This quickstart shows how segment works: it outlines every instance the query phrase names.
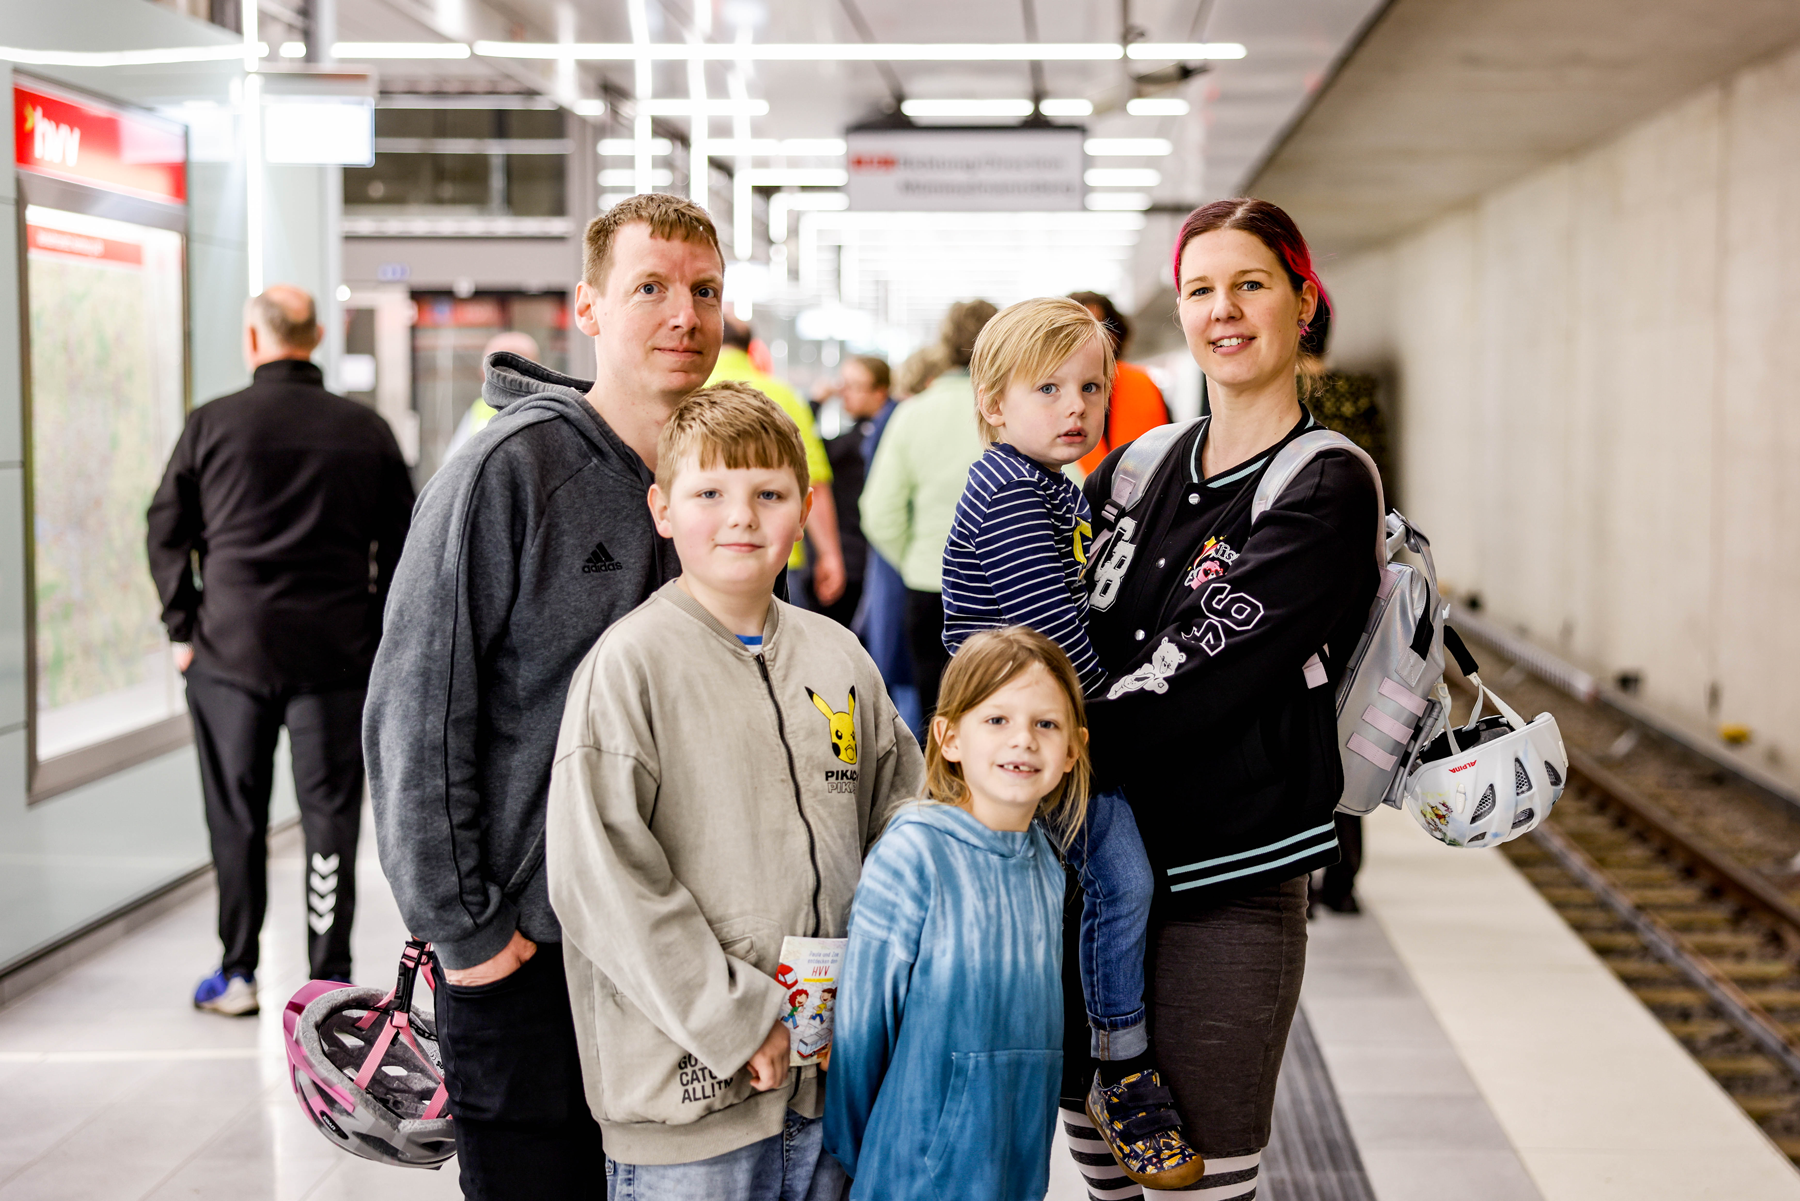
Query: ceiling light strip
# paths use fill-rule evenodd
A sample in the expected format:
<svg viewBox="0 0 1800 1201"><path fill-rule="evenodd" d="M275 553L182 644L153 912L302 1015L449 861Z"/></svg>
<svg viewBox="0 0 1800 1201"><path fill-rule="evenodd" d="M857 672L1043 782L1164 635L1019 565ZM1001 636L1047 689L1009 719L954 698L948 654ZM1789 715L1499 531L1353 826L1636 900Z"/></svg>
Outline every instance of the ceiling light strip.
<svg viewBox="0 0 1800 1201"><path fill-rule="evenodd" d="M669 61L684 61L694 58L722 61L807 62L836 61L1116 61L1121 59L1186 61L1242 59L1247 51L1240 43L1165 44L1140 42L1127 50L1115 43L894 43L886 44L786 43L743 44L715 43L633 45L629 43L543 43L479 41L472 44L475 55L548 60L567 58L588 61L632 61L640 57Z"/></svg>
<svg viewBox="0 0 1800 1201"><path fill-rule="evenodd" d="M35 66L96 67L131 66L243 60L246 48L243 43L235 41L224 45L195 46L115 51L76 51L42 50L0 46L0 61ZM267 57L270 51L267 43L257 42L258 57Z"/></svg>

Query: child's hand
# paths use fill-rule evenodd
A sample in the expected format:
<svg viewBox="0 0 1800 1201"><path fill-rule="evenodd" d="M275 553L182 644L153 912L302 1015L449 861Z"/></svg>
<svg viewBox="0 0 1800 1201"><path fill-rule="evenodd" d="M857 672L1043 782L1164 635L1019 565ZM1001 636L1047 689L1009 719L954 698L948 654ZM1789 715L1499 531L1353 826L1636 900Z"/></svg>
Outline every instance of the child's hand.
<svg viewBox="0 0 1800 1201"><path fill-rule="evenodd" d="M771 1032L748 1062L752 1087L758 1091L769 1091L786 1083L789 1068L790 1040L787 1026L778 1020Z"/></svg>

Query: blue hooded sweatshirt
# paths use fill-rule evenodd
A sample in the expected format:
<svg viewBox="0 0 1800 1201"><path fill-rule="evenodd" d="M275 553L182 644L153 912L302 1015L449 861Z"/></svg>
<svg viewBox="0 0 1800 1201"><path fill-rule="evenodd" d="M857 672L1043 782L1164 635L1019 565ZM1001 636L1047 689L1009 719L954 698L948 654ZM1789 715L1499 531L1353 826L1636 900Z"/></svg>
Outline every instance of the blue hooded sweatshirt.
<svg viewBox="0 0 1800 1201"><path fill-rule="evenodd" d="M1061 924L1065 874L1047 838L1035 825L1026 832L993 831L957 807L923 802L896 813L866 862L855 896L837 1006L825 1109L825 1146L855 1179L851 1200L1038 1201L1045 1195L1062 1057Z"/></svg>

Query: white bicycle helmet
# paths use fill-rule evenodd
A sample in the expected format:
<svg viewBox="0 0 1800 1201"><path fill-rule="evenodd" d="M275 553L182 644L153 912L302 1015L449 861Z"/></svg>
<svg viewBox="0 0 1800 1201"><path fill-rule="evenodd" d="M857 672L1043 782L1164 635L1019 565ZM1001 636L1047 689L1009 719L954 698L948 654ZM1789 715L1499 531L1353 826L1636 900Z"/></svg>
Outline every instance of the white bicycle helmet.
<svg viewBox="0 0 1800 1201"><path fill-rule="evenodd" d="M330 1142L360 1157L398 1166L436 1168L455 1154L453 1123L446 1111L447 1098L433 1022L411 1004L415 975L422 971L435 988L430 951L421 939L408 942L392 992L325 981L309 981L289 1001L282 1016L291 1084L308 1118Z"/></svg>
<svg viewBox="0 0 1800 1201"><path fill-rule="evenodd" d="M1545 819L1563 792L1568 774L1568 758L1555 718L1547 712L1527 723L1497 695L1486 689L1477 673L1468 678L1479 690L1469 724L1459 729L1447 728L1424 748L1402 791L1402 805L1431 836L1451 847L1494 847L1530 831ZM1485 718L1480 715L1486 700L1491 699L1499 713Z"/></svg>

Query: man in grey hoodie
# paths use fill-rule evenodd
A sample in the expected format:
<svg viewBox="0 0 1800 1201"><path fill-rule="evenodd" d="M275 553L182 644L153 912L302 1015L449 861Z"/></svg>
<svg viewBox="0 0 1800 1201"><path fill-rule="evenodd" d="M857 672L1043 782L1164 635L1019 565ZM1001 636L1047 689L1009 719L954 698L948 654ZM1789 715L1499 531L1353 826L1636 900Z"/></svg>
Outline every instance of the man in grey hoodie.
<svg viewBox="0 0 1800 1201"><path fill-rule="evenodd" d="M447 984L436 992L437 1024L466 1198L579 1196L594 1192L602 1165L601 1134L586 1104L564 973L559 923L551 907L542 870L549 774L570 677L602 632L681 571L672 545L656 535L647 503L658 435L673 409L710 376L721 344L723 261L714 227L702 208L675 196L648 194L622 201L589 225L575 308L576 325L595 340L596 381L570 379L507 352L489 357L484 397L499 414L426 485L395 577L368 693L364 737L382 866L411 931L433 943Z"/></svg>

